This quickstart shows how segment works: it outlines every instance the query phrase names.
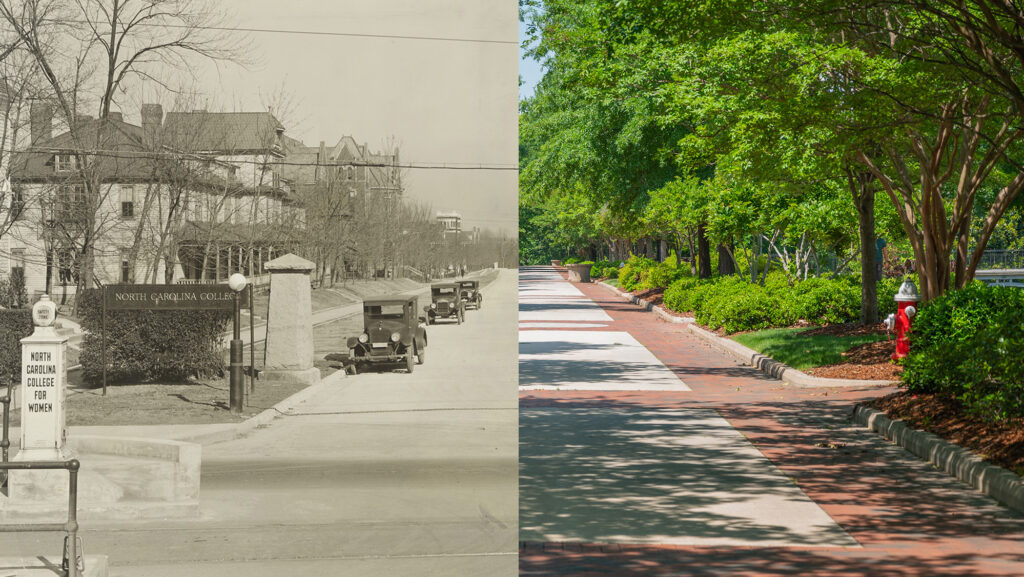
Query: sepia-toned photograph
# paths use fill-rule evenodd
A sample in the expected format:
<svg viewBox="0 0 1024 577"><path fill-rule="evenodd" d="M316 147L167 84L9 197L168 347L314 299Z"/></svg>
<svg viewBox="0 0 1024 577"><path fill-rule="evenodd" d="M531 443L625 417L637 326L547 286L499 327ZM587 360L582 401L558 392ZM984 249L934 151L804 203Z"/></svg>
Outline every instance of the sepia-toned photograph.
<svg viewBox="0 0 1024 577"><path fill-rule="evenodd" d="M498 576L518 573L518 240L517 5L507 1L407 0L273 3L263 0L0 0L0 400L3 410L0 474L0 576L126 577L331 575Z"/></svg>

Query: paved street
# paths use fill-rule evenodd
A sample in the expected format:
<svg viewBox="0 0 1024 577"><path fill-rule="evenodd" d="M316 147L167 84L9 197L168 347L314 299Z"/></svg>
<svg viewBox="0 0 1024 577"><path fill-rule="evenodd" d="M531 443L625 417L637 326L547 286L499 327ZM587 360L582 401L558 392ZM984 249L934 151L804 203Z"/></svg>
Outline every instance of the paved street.
<svg viewBox="0 0 1024 577"><path fill-rule="evenodd" d="M526 267L520 271L520 575L747 575L896 575L905 576L1024 575L1024 518L845 419L855 401L886 393L878 389L797 389L727 359L677 325L664 322L597 285L569 283L551 267Z"/></svg>
<svg viewBox="0 0 1024 577"><path fill-rule="evenodd" d="M516 487L517 431L515 340L516 273L505 269L486 289L483 309L469 312L465 324L429 326L426 362L414 371L367 373L337 379L333 385L246 438L204 447L201 498L202 519L159 522L91 523L83 528L87 552L109 554L114 576L241 575L510 575L516 572L517 498ZM11 547L5 537L0 552L36 547L56 540L55 536L19 536Z"/></svg>

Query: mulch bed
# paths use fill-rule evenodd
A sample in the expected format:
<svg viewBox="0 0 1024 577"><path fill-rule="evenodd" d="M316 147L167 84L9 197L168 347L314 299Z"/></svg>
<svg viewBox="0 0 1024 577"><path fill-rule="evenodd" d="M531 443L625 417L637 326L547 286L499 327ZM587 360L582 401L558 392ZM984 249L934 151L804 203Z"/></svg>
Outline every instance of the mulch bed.
<svg viewBox="0 0 1024 577"><path fill-rule="evenodd" d="M892 362L890 355L894 352L895 348L893 341L879 341L856 346L843 353L844 361L833 365L808 369L803 372L813 376L825 378L859 379L872 380L899 380L902 373L903 367Z"/></svg>
<svg viewBox="0 0 1024 577"><path fill-rule="evenodd" d="M637 297L645 300L656 306L663 306L663 295L666 288L657 288L635 293L630 293Z"/></svg>
<svg viewBox="0 0 1024 577"><path fill-rule="evenodd" d="M989 423L966 413L960 402L948 395L932 394L918 394L901 391L864 403L868 406L885 412L890 418L901 419L913 428L927 431L972 451L987 461L1012 471L1019 475L1024 475L1024 418L1006 423Z"/></svg>
<svg viewBox="0 0 1024 577"><path fill-rule="evenodd" d="M886 333L884 325L880 323L873 325L862 325L858 323L844 323L842 324L835 324L812 328L802 333L803 335L808 336L832 335L839 336L848 336L878 334L882 335Z"/></svg>

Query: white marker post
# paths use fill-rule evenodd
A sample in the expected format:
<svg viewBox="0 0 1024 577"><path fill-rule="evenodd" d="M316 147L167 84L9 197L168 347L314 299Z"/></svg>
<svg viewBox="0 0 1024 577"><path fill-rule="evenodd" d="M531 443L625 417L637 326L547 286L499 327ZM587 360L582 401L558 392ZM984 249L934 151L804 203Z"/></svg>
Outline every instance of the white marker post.
<svg viewBox="0 0 1024 577"><path fill-rule="evenodd" d="M21 461L54 460L64 460L74 457L66 447L65 390L67 379L66 352L68 337L58 335L53 328L56 318L56 306L46 294L33 306L32 316L35 329L32 335L22 339L22 372L20 401L21 417L21 448L14 460Z"/></svg>

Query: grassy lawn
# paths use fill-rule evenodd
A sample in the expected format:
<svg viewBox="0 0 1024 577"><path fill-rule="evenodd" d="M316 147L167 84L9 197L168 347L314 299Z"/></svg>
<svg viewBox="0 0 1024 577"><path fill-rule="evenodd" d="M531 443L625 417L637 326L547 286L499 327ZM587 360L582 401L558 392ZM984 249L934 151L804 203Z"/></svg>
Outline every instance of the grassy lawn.
<svg viewBox="0 0 1024 577"><path fill-rule="evenodd" d="M785 328L781 329L771 329L735 335L730 337L741 344L798 370L839 363L843 360L841 354L851 348L863 344L883 340L885 335L864 335L846 336L824 335L804 336L800 334L810 329L800 328Z"/></svg>
<svg viewBox="0 0 1024 577"><path fill-rule="evenodd" d="M619 279L615 278L610 278L602 280L607 284L608 284L617 288L619 287Z"/></svg>
<svg viewBox="0 0 1024 577"><path fill-rule="evenodd" d="M107 397L102 395L102 388L80 387L68 388L66 400L67 422L68 426L87 425L145 425L229 423L240 422L261 412L302 389L306 385L294 384L272 384L256 380L254 393L247 393L242 415L233 415L229 409L229 379L225 377L179 383L157 383L109 385ZM12 425L17 426L20 421L19 411L12 405Z"/></svg>

